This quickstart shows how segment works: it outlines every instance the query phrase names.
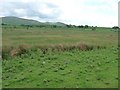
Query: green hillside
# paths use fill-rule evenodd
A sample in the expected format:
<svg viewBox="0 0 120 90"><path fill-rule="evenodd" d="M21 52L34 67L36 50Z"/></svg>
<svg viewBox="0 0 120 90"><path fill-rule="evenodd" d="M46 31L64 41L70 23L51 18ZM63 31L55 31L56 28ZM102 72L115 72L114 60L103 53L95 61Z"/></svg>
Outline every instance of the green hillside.
<svg viewBox="0 0 120 90"><path fill-rule="evenodd" d="M44 23L37 22L39 21L25 19L16 17L2 17L2 23L10 25L39 25Z"/></svg>
<svg viewBox="0 0 120 90"><path fill-rule="evenodd" d="M66 24L59 22L47 22L44 24L48 25L52 25L61 26L66 26Z"/></svg>
<svg viewBox="0 0 120 90"><path fill-rule="evenodd" d="M36 20L25 19L16 17L8 16L10 17L2 17L2 23L9 25L51 25L62 26L66 26L66 24L59 22L44 22L46 23L36 21Z"/></svg>

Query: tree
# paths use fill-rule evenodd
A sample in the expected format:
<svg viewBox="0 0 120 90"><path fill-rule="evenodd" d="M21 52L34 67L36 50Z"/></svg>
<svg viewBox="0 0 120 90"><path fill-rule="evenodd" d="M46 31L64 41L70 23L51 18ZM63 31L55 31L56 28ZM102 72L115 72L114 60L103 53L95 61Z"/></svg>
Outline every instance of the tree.
<svg viewBox="0 0 120 90"><path fill-rule="evenodd" d="M72 26L70 25L65 25L69 28Z"/></svg>
<svg viewBox="0 0 120 90"><path fill-rule="evenodd" d="M0 24L2 25L6 25L8 24L2 23Z"/></svg>
<svg viewBox="0 0 120 90"><path fill-rule="evenodd" d="M92 30L95 31L96 29L96 27L92 26Z"/></svg>
<svg viewBox="0 0 120 90"><path fill-rule="evenodd" d="M56 28L58 26L54 25L53 24L53 28Z"/></svg>
<svg viewBox="0 0 120 90"><path fill-rule="evenodd" d="M90 26L86 25L85 24L85 28L88 28Z"/></svg>
<svg viewBox="0 0 120 90"><path fill-rule="evenodd" d="M79 25L78 28L84 28L84 26L83 25Z"/></svg>
<svg viewBox="0 0 120 90"><path fill-rule="evenodd" d="M114 27L111 28L113 29L119 29L119 27L118 26L114 26Z"/></svg>

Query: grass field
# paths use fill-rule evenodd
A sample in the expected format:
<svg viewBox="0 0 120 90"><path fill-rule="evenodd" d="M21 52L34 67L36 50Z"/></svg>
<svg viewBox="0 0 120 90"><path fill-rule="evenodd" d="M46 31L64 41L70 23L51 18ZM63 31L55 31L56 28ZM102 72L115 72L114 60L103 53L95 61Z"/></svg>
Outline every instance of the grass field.
<svg viewBox="0 0 120 90"><path fill-rule="evenodd" d="M26 28L20 28L22 29L17 29L13 30L13 29L8 30L7 28L7 30L3 30L3 44L4 48L6 46L16 46L20 45L37 46L43 45L60 44L68 44L79 43L83 43L95 45L99 45L108 46L117 45L117 39L118 35L117 37L117 32L111 31L108 29L104 29L106 30L99 29L95 31L91 31L91 29L81 30L83 29L75 28L33 28L29 30L26 30Z"/></svg>
<svg viewBox="0 0 120 90"><path fill-rule="evenodd" d="M70 28L37 28L35 27L28 30L23 27L19 27L21 28L10 29L12 28L3 28L3 33L2 31L3 39L3 52L4 56L3 61L3 69L2 67L3 75L3 87L16 88L14 87L33 88L74 88L72 87L79 88L113 88L118 87L118 32L116 32L110 29L104 28L97 28L94 32L90 29ZM25 49L25 53L15 56L11 56L11 52L12 50L16 50L21 46ZM43 48L47 48L46 52L44 54ZM56 49L52 50L51 47Z"/></svg>

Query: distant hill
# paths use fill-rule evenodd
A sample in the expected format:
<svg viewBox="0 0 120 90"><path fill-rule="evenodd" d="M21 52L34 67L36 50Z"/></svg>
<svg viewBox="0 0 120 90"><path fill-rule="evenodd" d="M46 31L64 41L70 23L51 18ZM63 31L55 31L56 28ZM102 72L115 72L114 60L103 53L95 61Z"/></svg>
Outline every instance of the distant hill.
<svg viewBox="0 0 120 90"><path fill-rule="evenodd" d="M8 17L2 17L2 23L10 25L51 25L62 26L66 26L66 24L59 22L45 22L45 23L34 20L26 19L15 17L10 16Z"/></svg>
<svg viewBox="0 0 120 90"><path fill-rule="evenodd" d="M38 22L38 21L26 19L15 17L2 17L2 23L12 25L39 25L43 23Z"/></svg>
<svg viewBox="0 0 120 90"><path fill-rule="evenodd" d="M66 24L59 22L47 22L44 24L48 25L52 25L61 26L66 26Z"/></svg>

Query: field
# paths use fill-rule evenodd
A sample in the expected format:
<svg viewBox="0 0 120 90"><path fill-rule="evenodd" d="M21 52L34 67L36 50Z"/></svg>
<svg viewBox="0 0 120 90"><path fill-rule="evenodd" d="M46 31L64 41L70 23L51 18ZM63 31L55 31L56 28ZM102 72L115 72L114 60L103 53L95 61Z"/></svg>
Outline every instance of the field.
<svg viewBox="0 0 120 90"><path fill-rule="evenodd" d="M22 88L73 88L117 88L118 86L118 32L116 32L109 28L98 28L94 31L92 31L89 27L88 29L78 28L72 28L62 27L52 28L42 27L44 28L33 27L28 29L24 27L18 27L16 28L3 28L2 34L3 36L3 59L2 64L3 68L2 69L3 75L2 79L3 84L3 88L10 87L8 88L13 88L17 87Z"/></svg>

